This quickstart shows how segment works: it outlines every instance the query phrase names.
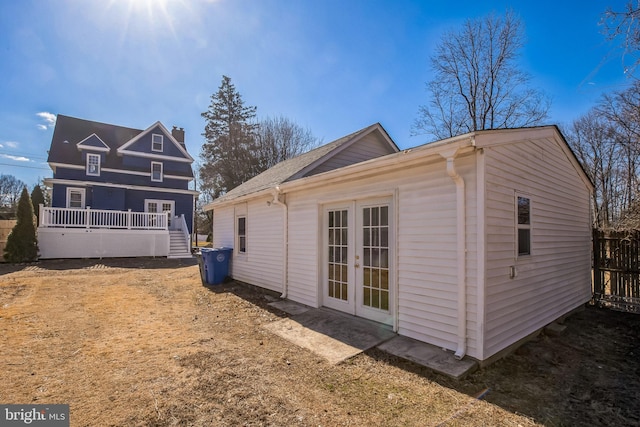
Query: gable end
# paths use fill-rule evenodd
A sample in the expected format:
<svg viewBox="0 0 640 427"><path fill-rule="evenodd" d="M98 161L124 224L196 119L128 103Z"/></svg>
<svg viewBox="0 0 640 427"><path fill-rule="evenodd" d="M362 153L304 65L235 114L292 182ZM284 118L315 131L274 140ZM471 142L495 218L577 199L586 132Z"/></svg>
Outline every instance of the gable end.
<svg viewBox="0 0 640 427"><path fill-rule="evenodd" d="M173 135L166 128L162 123L158 121L148 128L118 148L117 153L120 156L126 155L138 157L142 157L157 160L168 160L187 163L191 163L195 160L187 152L183 144L177 141ZM162 152L160 152L153 146L154 136L162 135Z"/></svg>
<svg viewBox="0 0 640 427"><path fill-rule="evenodd" d="M76 144L78 150L88 150L109 153L110 149L108 145L95 133L94 133L89 136Z"/></svg>

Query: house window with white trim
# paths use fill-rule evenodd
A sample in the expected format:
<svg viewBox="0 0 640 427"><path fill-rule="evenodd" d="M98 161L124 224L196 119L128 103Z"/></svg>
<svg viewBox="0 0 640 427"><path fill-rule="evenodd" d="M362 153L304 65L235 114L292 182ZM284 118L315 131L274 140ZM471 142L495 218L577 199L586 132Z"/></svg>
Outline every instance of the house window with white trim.
<svg viewBox="0 0 640 427"><path fill-rule="evenodd" d="M531 255L531 202L530 198L517 195L517 256Z"/></svg>
<svg viewBox="0 0 640 427"><path fill-rule="evenodd" d="M90 176L100 176L100 164L101 156L98 154L94 154L88 153L86 159L86 174Z"/></svg>
<svg viewBox="0 0 640 427"><path fill-rule="evenodd" d="M237 252L240 254L247 254L247 221L246 216L238 216L237 219L237 236L236 240Z"/></svg>
<svg viewBox="0 0 640 427"><path fill-rule="evenodd" d="M163 180L163 164L160 162L151 162L151 181L160 182L164 181Z"/></svg>
<svg viewBox="0 0 640 427"><path fill-rule="evenodd" d="M152 134L152 151L157 152L162 152L163 150L163 135L157 134Z"/></svg>
<svg viewBox="0 0 640 427"><path fill-rule="evenodd" d="M86 190L83 188L76 188L68 187L66 190L66 208L74 208L85 209L85 198Z"/></svg>

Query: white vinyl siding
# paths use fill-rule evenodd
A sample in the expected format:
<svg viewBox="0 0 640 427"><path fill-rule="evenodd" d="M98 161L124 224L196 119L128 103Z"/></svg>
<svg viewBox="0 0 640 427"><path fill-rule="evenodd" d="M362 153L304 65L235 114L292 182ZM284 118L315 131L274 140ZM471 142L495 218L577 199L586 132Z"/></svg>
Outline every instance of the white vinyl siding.
<svg viewBox="0 0 640 427"><path fill-rule="evenodd" d="M230 209L216 210L214 214L214 247L225 246L234 248L234 257L232 261L232 277L237 280L258 285L265 288L276 291L281 291L283 284L283 240L283 208L275 204L266 204L271 199L263 198L248 203L244 203ZM235 220L236 234L238 218L246 218L246 253L238 253L237 240L237 235L229 236L225 228L231 225L233 231ZM231 214L231 224L228 218Z"/></svg>
<svg viewBox="0 0 640 427"><path fill-rule="evenodd" d="M590 298L590 197L588 189L563 148L554 140L543 139L485 148L486 170L486 238L487 242L486 291L485 358L529 335L574 308L578 307ZM513 194L522 194L531 198L531 239L532 255L517 258L517 241L513 226L516 222L516 205ZM515 267L516 277L510 278L510 268Z"/></svg>
<svg viewBox="0 0 640 427"><path fill-rule="evenodd" d="M416 176L407 176L406 184L400 188L399 197L398 266L399 282L399 334L452 350L456 350L458 317L457 263L456 186L447 173L444 159L439 158L434 162L429 164ZM467 353L476 358L478 342L476 335L477 308L476 277L476 212L475 157L472 155L455 159L456 170L465 181L466 207L467 291Z"/></svg>
<svg viewBox="0 0 640 427"><path fill-rule="evenodd" d="M288 194L289 213L289 235L294 237L289 244L289 299L315 307L323 304L318 291L320 280L319 263L321 259L318 236L321 231L320 214L322 204L347 200L363 200L369 197L398 194L398 218L395 224L397 236L397 268L398 280L396 284L399 294L399 333L455 351L457 334L456 215L455 185L447 174L444 158L433 157L426 165L398 170L362 180L346 180L344 183ZM467 199L467 335L468 354L474 356L478 343L476 336L477 327L476 258L475 156L470 155L456 160L456 168L465 180Z"/></svg>
<svg viewBox="0 0 640 427"><path fill-rule="evenodd" d="M234 248L234 210L233 206L217 209L216 208L213 218L213 230L212 241L213 247L223 247Z"/></svg>

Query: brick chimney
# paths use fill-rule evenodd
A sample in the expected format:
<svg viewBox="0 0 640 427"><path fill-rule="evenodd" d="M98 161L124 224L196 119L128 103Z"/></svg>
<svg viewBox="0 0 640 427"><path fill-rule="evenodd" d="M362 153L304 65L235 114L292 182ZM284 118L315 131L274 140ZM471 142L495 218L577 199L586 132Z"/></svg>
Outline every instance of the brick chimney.
<svg viewBox="0 0 640 427"><path fill-rule="evenodd" d="M178 142L182 145L184 146L185 144L185 133L184 128L178 128L175 126L173 126L172 131L171 130L172 135L176 140Z"/></svg>

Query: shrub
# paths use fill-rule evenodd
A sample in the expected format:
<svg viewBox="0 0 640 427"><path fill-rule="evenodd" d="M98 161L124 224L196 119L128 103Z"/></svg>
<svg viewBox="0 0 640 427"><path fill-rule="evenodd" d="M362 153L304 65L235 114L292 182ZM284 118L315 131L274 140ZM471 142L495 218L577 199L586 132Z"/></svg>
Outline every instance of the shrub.
<svg viewBox="0 0 640 427"><path fill-rule="evenodd" d="M4 254L5 261L14 263L21 262L29 262L36 261L38 257L38 249L36 235L36 229L34 223L34 216L32 203L26 187L24 187L17 205L17 220L16 224L7 238Z"/></svg>

